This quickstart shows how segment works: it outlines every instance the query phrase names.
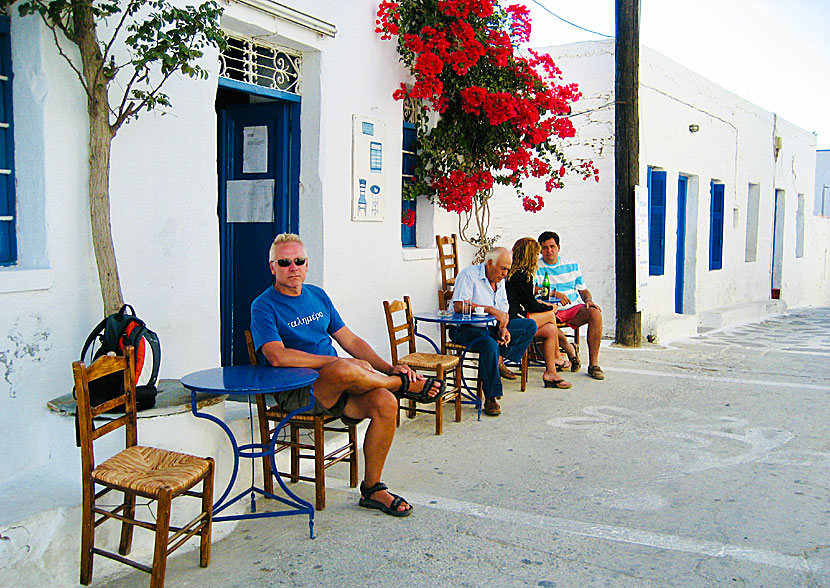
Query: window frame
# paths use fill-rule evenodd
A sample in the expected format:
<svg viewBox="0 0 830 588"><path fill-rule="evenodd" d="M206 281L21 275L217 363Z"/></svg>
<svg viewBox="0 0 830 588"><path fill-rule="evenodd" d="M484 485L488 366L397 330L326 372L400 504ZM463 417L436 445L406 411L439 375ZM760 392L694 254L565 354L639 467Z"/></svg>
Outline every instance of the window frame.
<svg viewBox="0 0 830 588"><path fill-rule="evenodd" d="M16 208L14 154L14 133L12 91L13 74L11 53L10 20L8 16L0 15L0 87L0 133L3 143L0 147L0 266L9 266L16 265L18 260L16 227L17 223Z"/></svg>
<svg viewBox="0 0 830 588"><path fill-rule="evenodd" d="M710 184L710 228L709 251L709 270L720 270L723 266L724 215L725 195L725 184L716 182L713 180Z"/></svg>
<svg viewBox="0 0 830 588"><path fill-rule="evenodd" d="M401 203L401 219L403 219L403 215L410 210L417 213L417 199L407 200L404 196L406 182L412 180L414 170L417 165L417 132L414 124L407 122L403 122L402 129L402 143L401 152L402 156ZM403 248L417 248L417 214L415 221L411 227L406 225L401 221L401 244ZM407 149L411 141L412 150Z"/></svg>
<svg viewBox="0 0 830 588"><path fill-rule="evenodd" d="M665 275L665 237L667 172L649 167L647 180L648 200L648 226L649 248L649 275Z"/></svg>

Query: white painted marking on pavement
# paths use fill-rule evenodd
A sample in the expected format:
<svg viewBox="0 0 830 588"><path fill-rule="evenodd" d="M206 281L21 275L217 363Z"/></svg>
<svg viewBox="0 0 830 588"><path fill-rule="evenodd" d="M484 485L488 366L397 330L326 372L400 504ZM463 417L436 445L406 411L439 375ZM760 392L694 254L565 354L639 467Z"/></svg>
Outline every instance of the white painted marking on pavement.
<svg viewBox="0 0 830 588"><path fill-rule="evenodd" d="M812 561L799 557L766 550L711 541L699 540L618 526L577 521L563 518L527 513L447 498L417 494L407 490L403 493L410 504L488 520L507 525L520 525L562 533L609 541L639 545L717 558L727 557L752 563L794 570L805 573L818 574L830 573L830 562ZM327 478L327 485L356 494L359 490L350 488L346 480Z"/></svg>
<svg viewBox="0 0 830 588"><path fill-rule="evenodd" d="M824 385L789 382L784 382L765 380L756 380L697 374L689 374L627 368L603 367L604 372L613 372L624 373L681 379L704 380L711 381L763 386L768 387L781 387L830 391L830 386Z"/></svg>

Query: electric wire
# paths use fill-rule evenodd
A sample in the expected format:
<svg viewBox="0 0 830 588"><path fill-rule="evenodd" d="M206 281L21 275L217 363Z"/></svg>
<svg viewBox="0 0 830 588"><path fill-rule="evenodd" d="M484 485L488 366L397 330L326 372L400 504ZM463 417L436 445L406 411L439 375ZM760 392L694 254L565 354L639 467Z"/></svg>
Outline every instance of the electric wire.
<svg viewBox="0 0 830 588"><path fill-rule="evenodd" d="M614 36L605 34L585 28L572 22L567 20L555 13L542 3L538 0L533 0L535 4L553 16L562 21L570 25L582 30L602 37L609 38L614 38Z"/></svg>

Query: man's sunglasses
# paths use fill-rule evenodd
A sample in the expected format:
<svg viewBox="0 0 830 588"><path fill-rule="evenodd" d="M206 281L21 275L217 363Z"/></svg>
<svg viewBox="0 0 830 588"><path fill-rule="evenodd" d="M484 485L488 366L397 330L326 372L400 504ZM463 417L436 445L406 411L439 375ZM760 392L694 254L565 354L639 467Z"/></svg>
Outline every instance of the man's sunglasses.
<svg viewBox="0 0 830 588"><path fill-rule="evenodd" d="M301 266L305 264L307 260L306 258L295 258L291 259L278 259L274 260L279 266L285 268L290 266L292 262L297 266Z"/></svg>

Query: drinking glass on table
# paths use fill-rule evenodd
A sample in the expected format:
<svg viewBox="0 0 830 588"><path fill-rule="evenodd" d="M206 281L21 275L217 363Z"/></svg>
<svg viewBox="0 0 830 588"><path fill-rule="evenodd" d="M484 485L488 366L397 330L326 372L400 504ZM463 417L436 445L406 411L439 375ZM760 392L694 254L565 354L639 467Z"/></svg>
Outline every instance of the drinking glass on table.
<svg viewBox="0 0 830 588"><path fill-rule="evenodd" d="M467 299L462 302L462 314L467 317L469 318L471 316L472 310L472 304L471 300Z"/></svg>

